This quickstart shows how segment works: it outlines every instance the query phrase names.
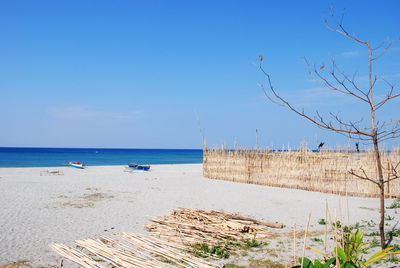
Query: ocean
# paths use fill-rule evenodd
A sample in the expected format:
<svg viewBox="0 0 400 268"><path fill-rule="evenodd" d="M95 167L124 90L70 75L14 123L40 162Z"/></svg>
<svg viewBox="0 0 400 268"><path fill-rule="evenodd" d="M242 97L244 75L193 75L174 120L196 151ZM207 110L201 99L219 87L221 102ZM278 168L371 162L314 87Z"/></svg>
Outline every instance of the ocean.
<svg viewBox="0 0 400 268"><path fill-rule="evenodd" d="M201 149L112 149L90 148L38 148L4 147L0 147L0 167L44 167L61 166L66 164L70 161L79 161L89 166L112 165L126 165L133 162L140 164L179 164L202 163L203 157L203 153Z"/></svg>

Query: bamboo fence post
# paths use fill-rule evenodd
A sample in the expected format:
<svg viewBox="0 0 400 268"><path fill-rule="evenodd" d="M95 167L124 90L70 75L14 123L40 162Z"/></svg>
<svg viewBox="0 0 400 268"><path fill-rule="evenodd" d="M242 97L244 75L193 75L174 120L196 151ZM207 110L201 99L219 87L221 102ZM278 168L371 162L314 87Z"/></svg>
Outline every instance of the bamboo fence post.
<svg viewBox="0 0 400 268"><path fill-rule="evenodd" d="M296 243L296 224L294 224L293 235L293 259L294 257L293 261L293 265L296 265L297 264Z"/></svg>

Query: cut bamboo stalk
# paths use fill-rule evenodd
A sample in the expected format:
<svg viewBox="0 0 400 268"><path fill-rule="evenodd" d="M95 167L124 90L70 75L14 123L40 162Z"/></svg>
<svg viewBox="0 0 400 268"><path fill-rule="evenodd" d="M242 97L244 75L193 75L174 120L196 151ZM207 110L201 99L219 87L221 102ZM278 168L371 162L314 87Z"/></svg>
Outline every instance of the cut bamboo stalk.
<svg viewBox="0 0 400 268"><path fill-rule="evenodd" d="M326 254L327 250L327 242L328 226L328 203L326 199L325 202L326 200L325 211L325 229L324 246L324 251Z"/></svg>
<svg viewBox="0 0 400 268"><path fill-rule="evenodd" d="M303 247L302 251L302 255L301 268L305 267L304 266L304 260L306 247L306 243L308 231L310 221L311 217L311 213L308 214L308 219L304 235Z"/></svg>
<svg viewBox="0 0 400 268"><path fill-rule="evenodd" d="M296 265L297 263L297 258L296 254L297 256L296 251L297 251L296 246L296 224L294 224L293 233L293 259L294 257L293 261L293 265Z"/></svg>

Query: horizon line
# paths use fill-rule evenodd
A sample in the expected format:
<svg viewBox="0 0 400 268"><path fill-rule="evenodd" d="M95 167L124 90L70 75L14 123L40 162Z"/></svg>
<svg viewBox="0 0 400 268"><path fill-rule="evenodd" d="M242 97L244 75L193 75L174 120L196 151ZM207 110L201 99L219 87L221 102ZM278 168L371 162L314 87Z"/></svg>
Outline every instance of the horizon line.
<svg viewBox="0 0 400 268"><path fill-rule="evenodd" d="M115 149L130 150L134 149L135 150L204 150L201 148L152 148L143 148L115 147L49 147L29 146L0 146L0 149L5 149L9 148L16 149Z"/></svg>

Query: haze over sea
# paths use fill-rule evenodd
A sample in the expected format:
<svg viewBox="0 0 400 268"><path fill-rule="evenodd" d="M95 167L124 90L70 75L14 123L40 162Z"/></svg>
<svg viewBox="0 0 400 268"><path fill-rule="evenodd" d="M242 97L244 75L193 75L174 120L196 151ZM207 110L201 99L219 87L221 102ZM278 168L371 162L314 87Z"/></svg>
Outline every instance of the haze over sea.
<svg viewBox="0 0 400 268"><path fill-rule="evenodd" d="M11 147L2 147L0 150L0 167L44 167L61 166L66 164L70 161L78 161L90 166L123 165L133 162L141 164L179 164L202 163L203 151L199 149L121 149L87 148L33 148Z"/></svg>

